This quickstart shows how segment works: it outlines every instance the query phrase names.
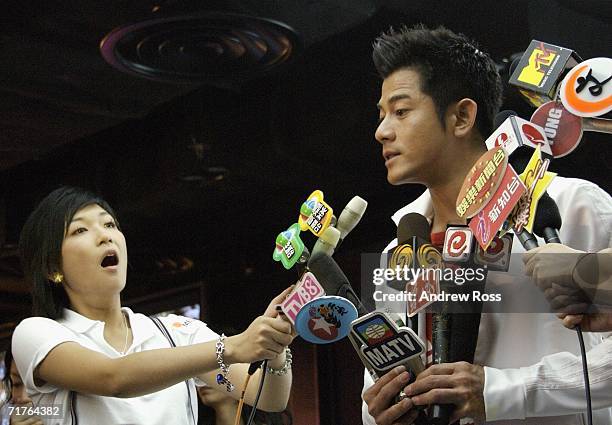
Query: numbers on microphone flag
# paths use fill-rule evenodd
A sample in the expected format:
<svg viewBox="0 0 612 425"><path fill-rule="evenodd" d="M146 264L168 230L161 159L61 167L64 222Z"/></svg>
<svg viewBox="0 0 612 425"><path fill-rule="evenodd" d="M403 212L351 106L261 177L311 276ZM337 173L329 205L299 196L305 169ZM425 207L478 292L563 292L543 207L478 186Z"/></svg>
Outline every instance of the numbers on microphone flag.
<svg viewBox="0 0 612 425"><path fill-rule="evenodd" d="M287 269L293 267L303 253L305 247L303 242L300 237L300 228L298 222L289 227L286 231L280 232L276 239L276 245L273 254L273 260L280 262Z"/></svg>
<svg viewBox="0 0 612 425"><path fill-rule="evenodd" d="M519 177L527 189L520 199L509 218L510 223L516 232L521 232L523 228L532 234L538 202L557 173L548 172L549 159L542 159L539 147L534 152L528 164L523 172Z"/></svg>
<svg viewBox="0 0 612 425"><path fill-rule="evenodd" d="M330 226L333 214L333 210L324 200L323 192L319 190L315 190L309 195L307 200L301 205L298 221L301 230L304 231L309 230L318 237Z"/></svg>
<svg viewBox="0 0 612 425"><path fill-rule="evenodd" d="M599 57L597 58L592 58L580 63L570 70L563 80L560 87L560 97L563 104L568 111L578 116L585 117L594 117L605 114L612 111L612 58Z"/></svg>
<svg viewBox="0 0 612 425"><path fill-rule="evenodd" d="M302 277L296 286L280 305L281 309L289 320L294 324L298 313L306 303L325 295L324 289L320 284L312 272L306 272Z"/></svg>

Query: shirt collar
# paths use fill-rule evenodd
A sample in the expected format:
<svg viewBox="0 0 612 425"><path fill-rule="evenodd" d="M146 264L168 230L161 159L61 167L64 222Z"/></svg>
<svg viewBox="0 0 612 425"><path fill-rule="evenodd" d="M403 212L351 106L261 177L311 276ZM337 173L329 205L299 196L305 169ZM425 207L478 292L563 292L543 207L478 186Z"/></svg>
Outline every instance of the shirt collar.
<svg viewBox="0 0 612 425"><path fill-rule="evenodd" d="M73 331L77 333L85 333L93 327L101 323L101 321L93 320L86 317L70 309L64 308L63 311L63 317L57 321L67 327Z"/></svg>
<svg viewBox="0 0 612 425"><path fill-rule="evenodd" d="M122 307L122 311L126 313L132 330L133 340L132 347L137 347L145 341L154 336L154 329L149 318L143 315L137 315L129 307ZM95 326L103 323L100 321L90 319L72 310L64 308L64 314L62 318L57 321L77 333L85 333Z"/></svg>
<svg viewBox="0 0 612 425"><path fill-rule="evenodd" d="M426 217L431 224L434 215L433 206L429 190L425 190L416 200L405 206L400 209L393 214L391 218L397 226L402 217L407 214L412 212L420 214Z"/></svg>

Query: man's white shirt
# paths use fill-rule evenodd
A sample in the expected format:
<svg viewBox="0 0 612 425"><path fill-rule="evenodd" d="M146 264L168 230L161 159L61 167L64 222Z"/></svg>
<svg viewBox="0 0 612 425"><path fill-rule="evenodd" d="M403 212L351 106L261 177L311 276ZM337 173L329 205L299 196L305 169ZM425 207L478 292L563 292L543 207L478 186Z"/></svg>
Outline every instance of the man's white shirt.
<svg viewBox="0 0 612 425"><path fill-rule="evenodd" d="M587 411L581 360L576 332L563 327L560 320L552 313L482 313L474 364L484 365L485 377L484 397L487 422L498 425L586 425L586 414L576 413ZM612 246L612 197L593 183L578 179L555 177L547 191L558 205L562 220L560 239L565 245L588 252L594 252ZM609 334L584 333L588 359L594 425L612 425L612 338ZM410 212L420 213L432 221L433 209L429 192L425 191L419 198L396 212L392 217L397 226L401 217ZM519 259L524 250L515 237L512 249L512 257ZM362 418L365 425L376 424L362 402ZM364 391L374 383L366 370L364 374ZM397 245L396 238L385 249L385 253ZM519 296L503 302L522 302ZM489 280L493 280L493 272L489 272ZM546 243L538 238L539 245Z"/></svg>

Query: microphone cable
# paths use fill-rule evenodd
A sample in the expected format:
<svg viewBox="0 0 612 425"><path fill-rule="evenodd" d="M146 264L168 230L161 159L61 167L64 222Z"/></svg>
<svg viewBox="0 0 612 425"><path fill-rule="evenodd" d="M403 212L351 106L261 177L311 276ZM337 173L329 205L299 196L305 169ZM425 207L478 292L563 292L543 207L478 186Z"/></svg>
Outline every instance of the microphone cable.
<svg viewBox="0 0 612 425"><path fill-rule="evenodd" d="M253 404L251 413L246 424L247 425L251 425L256 413L258 403L260 398L264 383L267 368L268 360L264 360L262 368L262 372L259 386L256 397Z"/></svg>
<svg viewBox="0 0 612 425"><path fill-rule="evenodd" d="M579 324L574 327L576 331L578 336L580 347L582 361L583 371L585 386L587 406L587 413L588 425L593 425L592 418L592 412L591 399L589 378L588 371L586 353L583 337L580 325Z"/></svg>

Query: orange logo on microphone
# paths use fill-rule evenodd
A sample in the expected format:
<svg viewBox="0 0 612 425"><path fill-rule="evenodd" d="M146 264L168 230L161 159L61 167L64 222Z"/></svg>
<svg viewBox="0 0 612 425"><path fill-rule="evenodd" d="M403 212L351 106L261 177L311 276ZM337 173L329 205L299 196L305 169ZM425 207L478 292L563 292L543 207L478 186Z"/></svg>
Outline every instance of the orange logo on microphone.
<svg viewBox="0 0 612 425"><path fill-rule="evenodd" d="M600 57L587 60L574 67L567 75L561 83L560 96L562 103L569 112L575 115L585 117L593 117L605 114L612 111L612 59Z"/></svg>

